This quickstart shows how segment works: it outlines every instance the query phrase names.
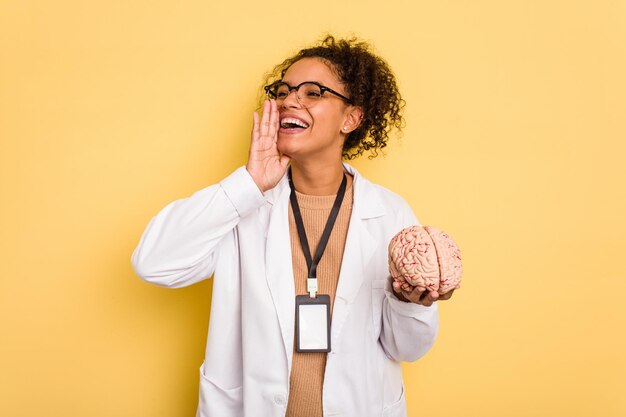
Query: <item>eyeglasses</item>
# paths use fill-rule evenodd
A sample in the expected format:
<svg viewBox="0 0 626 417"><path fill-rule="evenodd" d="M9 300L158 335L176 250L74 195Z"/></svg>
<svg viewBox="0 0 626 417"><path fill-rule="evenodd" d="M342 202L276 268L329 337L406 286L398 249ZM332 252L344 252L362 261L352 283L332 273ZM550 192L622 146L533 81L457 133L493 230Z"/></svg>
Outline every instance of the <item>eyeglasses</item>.
<svg viewBox="0 0 626 417"><path fill-rule="evenodd" d="M292 86L282 81L277 81L263 88L269 97L275 99L278 105L281 105L284 100L288 97L292 90L296 90L296 96L299 103L306 108L310 108L317 104L326 92L328 92L337 96L344 100L349 104L353 104L350 99L328 87L316 82L312 81L303 82L296 86Z"/></svg>

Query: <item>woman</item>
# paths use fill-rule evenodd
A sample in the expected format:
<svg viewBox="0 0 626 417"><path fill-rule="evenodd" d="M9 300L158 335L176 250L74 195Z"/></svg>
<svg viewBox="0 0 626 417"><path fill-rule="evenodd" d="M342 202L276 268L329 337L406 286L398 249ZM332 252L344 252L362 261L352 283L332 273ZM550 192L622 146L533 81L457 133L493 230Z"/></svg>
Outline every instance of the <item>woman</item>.
<svg viewBox="0 0 626 417"><path fill-rule="evenodd" d="M254 112L249 161L220 182L166 206L150 221L131 259L135 270L145 280L166 287L183 287L214 275L212 306L205 360L200 369L200 396L197 416L407 416L400 362L417 360L432 347L438 330L438 300L450 298L452 291L442 297L419 288L392 288L387 262L387 246L394 233L418 222L404 199L366 180L352 167L341 160L384 148L391 126L400 127L402 102L394 78L386 63L368 51L368 45L352 40L336 40L330 35L319 46L305 49L276 67L270 79L279 78L264 88L270 98L264 102L262 118ZM331 322L306 316L300 303L317 302Z"/></svg>

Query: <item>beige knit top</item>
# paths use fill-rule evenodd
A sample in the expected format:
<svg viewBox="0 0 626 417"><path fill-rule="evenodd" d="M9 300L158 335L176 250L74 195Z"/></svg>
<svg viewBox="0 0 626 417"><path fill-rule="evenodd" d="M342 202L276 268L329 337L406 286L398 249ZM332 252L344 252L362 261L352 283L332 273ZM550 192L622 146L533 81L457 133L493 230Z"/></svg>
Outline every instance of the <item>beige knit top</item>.
<svg viewBox="0 0 626 417"><path fill-rule="evenodd" d="M286 417L322 417L323 413L322 402L322 391L327 353L296 353L294 344L293 358L290 379L290 389ZM318 294L326 294L330 295L331 313L338 281L352 207L353 199L352 177L348 174L348 183L345 196L340 209L326 248L317 268ZM296 191L296 194L300 208L311 253L314 254L322 234L335 199L337 195L319 196L302 194ZM289 209L289 221L293 268L294 274L296 295L308 294L306 290L306 280L308 276L306 261L301 246L292 210Z"/></svg>

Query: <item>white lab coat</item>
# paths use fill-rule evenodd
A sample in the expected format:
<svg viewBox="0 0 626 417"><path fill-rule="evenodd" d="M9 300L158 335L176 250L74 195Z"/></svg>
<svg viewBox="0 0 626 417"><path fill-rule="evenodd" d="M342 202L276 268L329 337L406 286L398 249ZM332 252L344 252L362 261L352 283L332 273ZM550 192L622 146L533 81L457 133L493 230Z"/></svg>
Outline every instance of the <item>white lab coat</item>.
<svg viewBox="0 0 626 417"><path fill-rule="evenodd" d="M184 287L214 275L211 312L205 360L200 369L200 387L197 417L284 417L288 398L294 338L295 300L288 218L290 188L285 175L276 187L264 193L260 191L245 168L241 167L219 183L195 192L192 196L170 203L151 220L132 256L133 267L144 280L164 287ZM406 226L419 224L408 204L399 196L366 180L350 165L344 164L345 170L353 175L353 206L331 320L331 351L328 355L323 388L323 416L388 417L405 417L406 407L400 361L416 361L432 347L438 331L438 306L436 302L430 307L399 301L391 292L388 269L387 247L393 235Z"/></svg>

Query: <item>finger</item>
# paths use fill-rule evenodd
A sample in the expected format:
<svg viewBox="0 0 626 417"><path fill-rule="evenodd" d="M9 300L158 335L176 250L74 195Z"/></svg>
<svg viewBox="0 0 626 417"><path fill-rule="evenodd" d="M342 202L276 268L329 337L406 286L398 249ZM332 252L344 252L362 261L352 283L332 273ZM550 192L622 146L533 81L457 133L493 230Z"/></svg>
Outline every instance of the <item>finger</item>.
<svg viewBox="0 0 626 417"><path fill-rule="evenodd" d="M393 288L398 298L403 301L408 302L413 302L407 296L407 294L410 294L410 291L406 291L403 289L406 284L406 283L399 281L394 281L392 284L392 288Z"/></svg>
<svg viewBox="0 0 626 417"><path fill-rule="evenodd" d="M405 281L393 279L393 287L396 292L400 293L404 291L409 292L412 290L412 287L407 283Z"/></svg>
<svg viewBox="0 0 626 417"><path fill-rule="evenodd" d="M413 297L417 297L419 298L428 290L424 287L420 286L417 286L411 289L411 294Z"/></svg>
<svg viewBox="0 0 626 417"><path fill-rule="evenodd" d="M285 168L287 167L291 159L290 157L286 155L282 155L280 159L280 161L281 165Z"/></svg>
<svg viewBox="0 0 626 417"><path fill-rule="evenodd" d="M261 131L260 129L261 136L263 136L267 135L269 128L269 121L270 111L271 109L270 104L268 100L265 100L264 102L262 119L261 120Z"/></svg>
<svg viewBox="0 0 626 417"><path fill-rule="evenodd" d="M388 279L389 283L390 282L392 290L395 292L397 292L397 286L393 284L395 284L397 283L396 279L393 276L389 276Z"/></svg>
<svg viewBox="0 0 626 417"><path fill-rule="evenodd" d="M409 283L402 279L395 279L394 277L394 281L398 283L399 287L404 291L411 292L413 288Z"/></svg>
<svg viewBox="0 0 626 417"><path fill-rule="evenodd" d="M406 298L403 294L403 293L400 282L393 280L392 283L392 288L396 296L396 298L404 302L410 302L410 300Z"/></svg>
<svg viewBox="0 0 626 417"><path fill-rule="evenodd" d="M433 302L438 299L439 295L437 291L432 291L426 288L421 287L417 287L411 294L411 299L415 300L416 303L421 304L425 306L431 306Z"/></svg>
<svg viewBox="0 0 626 417"><path fill-rule="evenodd" d="M420 300L421 296L425 290L424 288L417 287L413 287L415 288L411 288L409 291L403 290L402 292L403 296L412 302L417 303L421 303Z"/></svg>
<svg viewBox="0 0 626 417"><path fill-rule="evenodd" d="M257 139L258 139L259 135L260 135L259 116L257 112L253 112L253 122L252 139L253 141Z"/></svg>
<svg viewBox="0 0 626 417"><path fill-rule="evenodd" d="M268 133L270 137L274 138L274 141L276 141L277 132L279 123L279 112L275 100L272 99L270 103L271 106L270 109L269 132Z"/></svg>
<svg viewBox="0 0 626 417"><path fill-rule="evenodd" d="M424 305L425 306L431 306L435 300L436 301L439 297L439 295L437 291L425 291L422 297L420 304Z"/></svg>
<svg viewBox="0 0 626 417"><path fill-rule="evenodd" d="M455 289L452 289L452 290L446 293L439 296L439 300L447 300L451 298Z"/></svg>

